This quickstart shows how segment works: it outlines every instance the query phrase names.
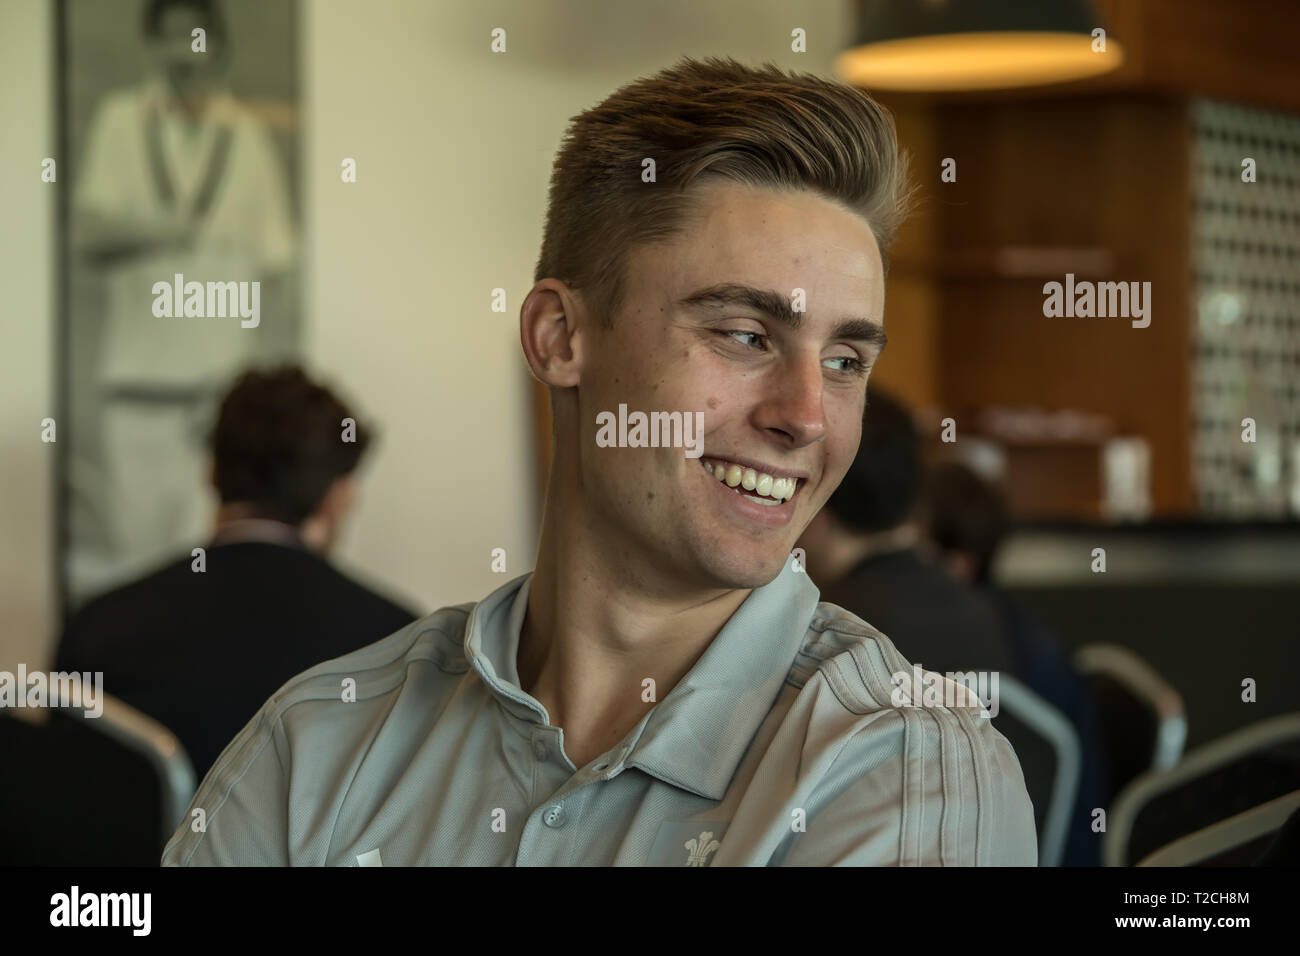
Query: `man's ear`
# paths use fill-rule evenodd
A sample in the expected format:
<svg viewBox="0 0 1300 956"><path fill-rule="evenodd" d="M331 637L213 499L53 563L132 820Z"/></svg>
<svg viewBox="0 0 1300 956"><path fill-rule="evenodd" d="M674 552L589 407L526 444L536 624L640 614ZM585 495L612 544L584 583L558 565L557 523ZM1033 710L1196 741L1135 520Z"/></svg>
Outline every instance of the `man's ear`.
<svg viewBox="0 0 1300 956"><path fill-rule="evenodd" d="M582 334L587 324L587 317L578 296L564 283L555 279L543 279L536 283L521 306L520 321L521 344L533 375L546 385L567 388L579 384L582 361Z"/></svg>

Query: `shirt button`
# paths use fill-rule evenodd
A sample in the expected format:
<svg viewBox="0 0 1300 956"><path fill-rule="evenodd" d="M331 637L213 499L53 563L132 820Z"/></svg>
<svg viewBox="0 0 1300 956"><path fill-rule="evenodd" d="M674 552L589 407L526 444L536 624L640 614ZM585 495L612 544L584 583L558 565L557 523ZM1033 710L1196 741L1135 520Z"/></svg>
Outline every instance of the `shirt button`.
<svg viewBox="0 0 1300 956"><path fill-rule="evenodd" d="M546 760L549 755L549 749L546 743L541 740L536 740L533 746L534 754L538 760Z"/></svg>
<svg viewBox="0 0 1300 956"><path fill-rule="evenodd" d="M554 828L559 828L563 826L566 821L566 817L564 809L562 805L556 804L548 808L544 814L543 819L544 823L549 827Z"/></svg>

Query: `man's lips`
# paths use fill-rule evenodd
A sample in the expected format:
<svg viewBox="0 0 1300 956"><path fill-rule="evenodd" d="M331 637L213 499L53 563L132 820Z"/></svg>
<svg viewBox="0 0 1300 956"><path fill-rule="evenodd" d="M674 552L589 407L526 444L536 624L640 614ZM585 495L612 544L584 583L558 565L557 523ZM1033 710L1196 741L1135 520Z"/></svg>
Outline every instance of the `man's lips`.
<svg viewBox="0 0 1300 956"><path fill-rule="evenodd" d="M803 478L795 473L769 466L749 466L732 460L710 455L701 457L701 464L706 473L727 486L760 499L779 502L791 499L799 489Z"/></svg>
<svg viewBox="0 0 1300 956"><path fill-rule="evenodd" d="M735 456L720 452L715 454L711 453L703 455L702 459L727 465L734 464L739 465L742 469L749 468L760 474L765 473L774 477L795 478L801 481L805 480L810 476L807 471L779 466L740 456Z"/></svg>
<svg viewBox="0 0 1300 956"><path fill-rule="evenodd" d="M771 475L750 469L747 474L742 473L741 480L736 482L738 466L732 461L723 473L725 480L719 480L715 473L724 465L724 460L704 458L701 467L701 479L715 486L720 502L729 510L750 523L771 527L783 527L789 523L797 506L794 498L799 494L803 481L794 477L773 479ZM744 488L745 484L752 484L751 488Z"/></svg>

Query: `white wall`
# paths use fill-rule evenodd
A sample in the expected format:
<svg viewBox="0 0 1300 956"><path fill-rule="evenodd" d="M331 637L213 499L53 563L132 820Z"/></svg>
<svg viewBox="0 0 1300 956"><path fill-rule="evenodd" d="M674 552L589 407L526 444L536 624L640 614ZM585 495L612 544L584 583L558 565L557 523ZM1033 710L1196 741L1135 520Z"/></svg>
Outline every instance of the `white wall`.
<svg viewBox="0 0 1300 956"><path fill-rule="evenodd" d="M40 420L56 416L53 381L53 235L56 193L63 183L42 183L40 163L45 156L61 161L55 146L52 27L54 10L48 0L6 0L0 4L0 670L13 671L20 661L32 668L45 668L54 623L53 526L55 446L40 441Z"/></svg>

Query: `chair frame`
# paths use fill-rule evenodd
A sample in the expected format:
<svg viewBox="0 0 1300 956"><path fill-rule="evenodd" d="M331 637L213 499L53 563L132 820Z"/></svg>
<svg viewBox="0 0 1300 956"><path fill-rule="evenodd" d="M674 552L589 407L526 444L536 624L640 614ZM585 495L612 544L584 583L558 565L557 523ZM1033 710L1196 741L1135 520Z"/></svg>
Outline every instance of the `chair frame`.
<svg viewBox="0 0 1300 956"><path fill-rule="evenodd" d="M1256 751L1288 741L1300 740L1300 711L1266 719L1226 735L1189 753L1177 766L1168 769L1148 771L1125 787L1116 798L1109 815L1107 830L1103 839L1103 866L1126 866L1127 849L1138 814L1152 799L1185 783Z"/></svg>
<svg viewBox="0 0 1300 956"><path fill-rule="evenodd" d="M1187 722L1185 705L1181 694L1140 656L1128 648L1108 643L1094 643L1080 646L1072 658L1076 669L1087 675L1100 674L1114 678L1148 706L1155 713L1157 722L1156 738L1148 769L1159 770L1171 768L1177 764L1183 753L1187 736Z"/></svg>
<svg viewBox="0 0 1300 956"><path fill-rule="evenodd" d="M1136 864L1140 867L1157 866L1193 866L1280 829L1292 813L1300 807L1300 790L1296 790L1180 838L1155 851Z"/></svg>
<svg viewBox="0 0 1300 956"><path fill-rule="evenodd" d="M1019 681L1002 672L999 682L999 711L1004 710L1040 734L1052 745L1057 763L1039 842L1039 866L1059 866L1064 854L1070 820L1078 795L1082 764L1082 750L1077 732L1070 720L1057 708Z"/></svg>
<svg viewBox="0 0 1300 956"><path fill-rule="evenodd" d="M56 708L66 713L81 712L84 720L95 729L145 758L156 771L161 789L162 841L166 843L179 825L196 791L196 777L192 762L178 738L162 724L112 695L102 692L98 695L103 710L99 717L86 716L84 707L65 705Z"/></svg>

